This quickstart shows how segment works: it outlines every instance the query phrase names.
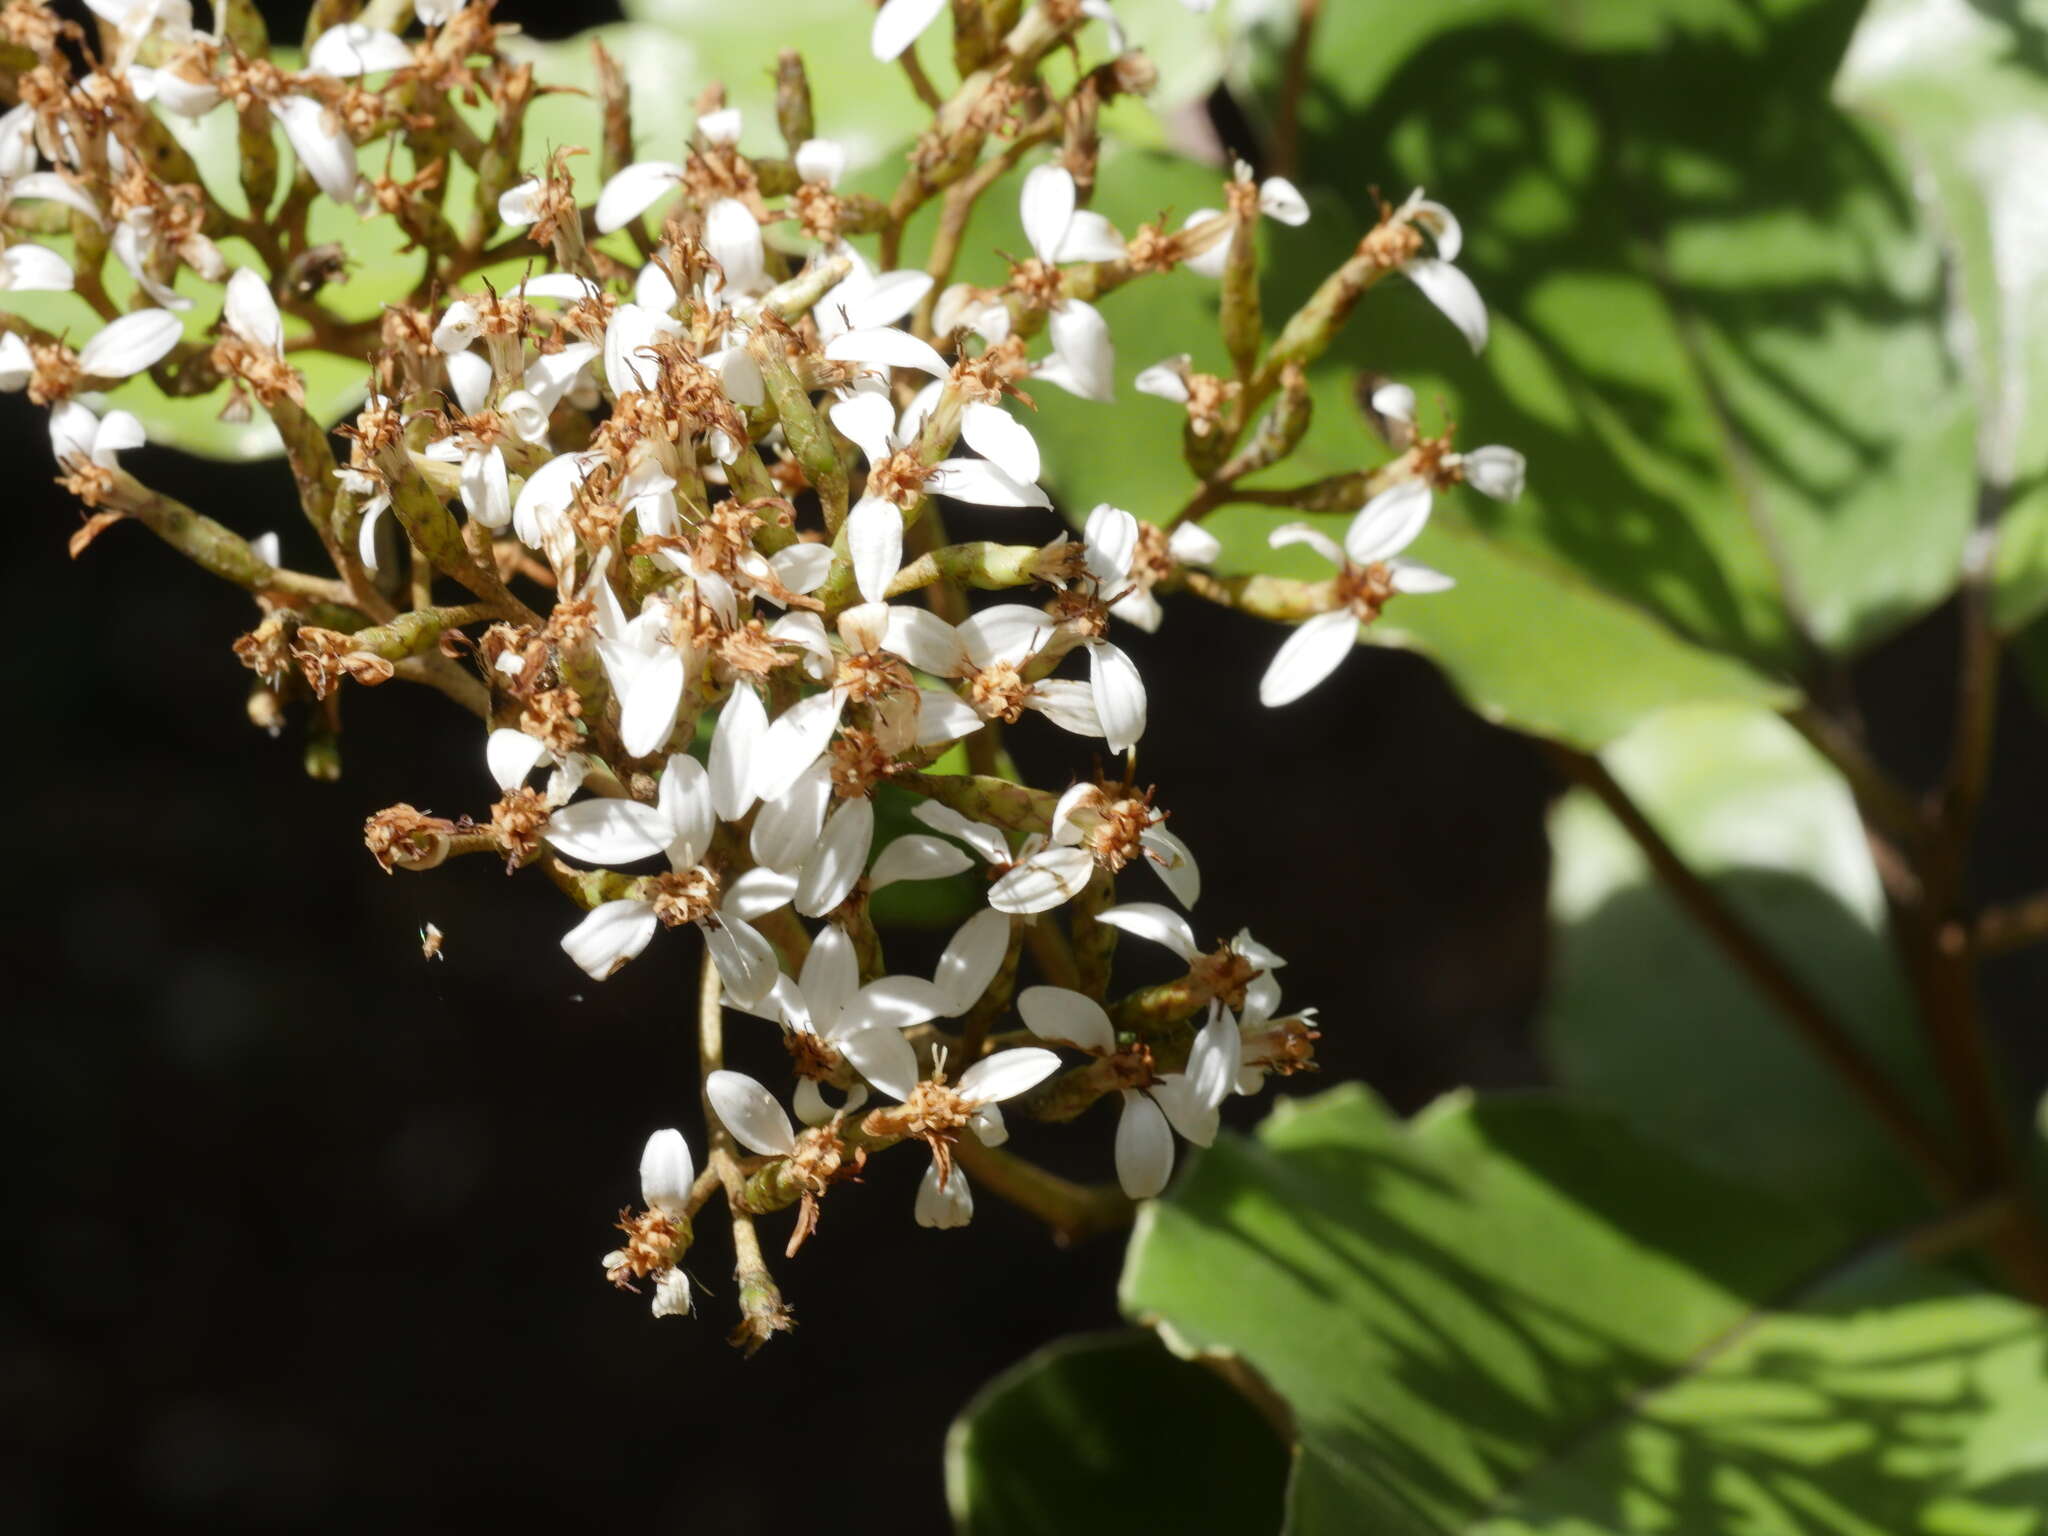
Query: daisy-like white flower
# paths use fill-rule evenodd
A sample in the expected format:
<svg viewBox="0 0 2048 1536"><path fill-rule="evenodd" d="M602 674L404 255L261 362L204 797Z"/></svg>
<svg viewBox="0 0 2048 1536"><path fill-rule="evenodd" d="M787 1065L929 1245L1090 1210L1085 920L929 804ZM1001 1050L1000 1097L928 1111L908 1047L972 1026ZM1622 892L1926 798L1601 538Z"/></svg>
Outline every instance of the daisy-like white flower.
<svg viewBox="0 0 2048 1536"><path fill-rule="evenodd" d="M1307 202L1295 185L1286 178L1274 175L1259 183L1256 198L1259 213L1282 224L1298 227L1309 221L1310 211ZM1235 236L1234 230L1225 233L1202 251L1185 259L1182 266L1204 277L1220 279L1225 271ZM1188 216L1183 225L1184 230L1224 216L1220 210L1200 209ZM1234 181L1239 186L1248 190L1253 178L1251 167L1240 159L1234 165Z"/></svg>
<svg viewBox="0 0 2048 1536"><path fill-rule="evenodd" d="M1080 735L1107 736L1111 728L1100 712L1106 701L1114 712L1120 740L1134 741L1145 725L1142 683L1133 696L1134 667L1128 676L1112 661L1108 688L1099 691L1094 685L1049 677L1028 682L1024 675L1031 661L1054 640L1058 627L1046 612L1019 604L998 604L978 611L955 628L927 610L904 605L889 608L885 647L923 672L963 682L967 702L979 718L1015 722L1026 709L1040 713L1063 728Z"/></svg>
<svg viewBox="0 0 2048 1536"><path fill-rule="evenodd" d="M583 863L609 868L665 853L672 873L646 882L647 895L598 904L561 942L565 951L583 971L600 981L645 949L658 926L694 923L702 935L727 991L744 1006L756 1005L771 990L780 971L772 946L748 921L788 902L794 882L770 870L751 870L725 885L699 862L715 830L709 780L704 766L684 753L670 757L655 806L622 798L590 797L553 813L543 836L559 853Z"/></svg>
<svg viewBox="0 0 2048 1536"><path fill-rule="evenodd" d="M1211 1145L1219 1124L1219 1106L1235 1084L1240 1051L1236 1026L1222 1006L1212 1004L1210 1017L1192 1045L1185 1071L1153 1075L1148 1083L1121 1089L1122 1107L1114 1148L1119 1182L1133 1200L1157 1196L1169 1180L1174 1163L1173 1130L1195 1145ZM1106 1060L1120 1055L1113 1022L1099 1004L1077 991L1038 985L1020 992L1016 1005L1027 1026L1040 1037Z"/></svg>
<svg viewBox="0 0 2048 1536"><path fill-rule="evenodd" d="M1439 462L1442 480L1456 480L1493 499L1510 502L1520 498L1526 479L1526 458L1516 449L1502 445L1486 445L1469 450L1443 454ZM1393 447L1406 449L1417 441L1416 397L1412 387L1391 380L1377 386L1367 400L1375 426Z"/></svg>
<svg viewBox="0 0 2048 1536"><path fill-rule="evenodd" d="M1062 166L1046 165L1034 168L1026 177L1020 197L1021 220L1041 275L1063 263L1113 261L1127 254L1123 239L1104 216L1077 207L1077 191L1071 174ZM1071 297L1058 297L1050 307L1047 326L1055 355L1033 367L1032 376L1086 399L1107 402L1114 399L1114 350L1107 324L1092 305Z"/></svg>
<svg viewBox="0 0 2048 1536"><path fill-rule="evenodd" d="M605 1256L606 1277L624 1288L636 1277L654 1281L653 1316L685 1315L692 1309L689 1279L677 1263L688 1218L688 1200L695 1178L694 1160L680 1131L670 1128L650 1134L639 1165L644 1213L620 1223L628 1245Z"/></svg>
<svg viewBox="0 0 2048 1536"><path fill-rule="evenodd" d="M1164 612L1152 588L1177 565L1207 566L1221 554L1220 541L1195 522L1182 523L1168 533L1106 503L1092 511L1083 529L1085 565L1113 614L1148 634L1158 631Z"/></svg>
<svg viewBox="0 0 2048 1536"><path fill-rule="evenodd" d="M1410 479L1379 493L1360 510L1346 530L1343 546L1308 524L1290 524L1273 531L1268 540L1274 548L1301 542L1336 565L1339 606L1298 625L1281 646L1261 681L1260 698L1270 708L1296 701L1332 674L1343 661L1367 624L1374 621L1392 595L1442 592L1455 585L1452 578L1427 566L1397 558L1425 528L1431 509L1431 491L1427 482Z"/></svg>
<svg viewBox="0 0 2048 1536"><path fill-rule="evenodd" d="M972 1197L964 1173L953 1163L952 1146L960 1133L971 1133L986 1146L1000 1146L1008 1134L998 1105L1028 1091L1060 1067L1056 1053L1032 1046L998 1051L966 1067L956 1084L948 1086L942 1058L930 1079L918 1077L913 1058L908 1072L902 1070L908 1044L893 1064L877 1062L863 1072L871 1084L901 1101L901 1109L878 1111L870 1119L926 1141L933 1158L916 1197L915 1214L919 1226L947 1228L965 1225L972 1215Z"/></svg>

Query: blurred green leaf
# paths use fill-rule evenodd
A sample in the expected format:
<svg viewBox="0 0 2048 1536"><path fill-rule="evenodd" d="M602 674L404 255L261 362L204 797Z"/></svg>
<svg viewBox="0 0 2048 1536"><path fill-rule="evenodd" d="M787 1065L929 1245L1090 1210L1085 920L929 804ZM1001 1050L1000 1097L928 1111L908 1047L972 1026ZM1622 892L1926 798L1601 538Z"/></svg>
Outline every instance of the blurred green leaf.
<svg viewBox="0 0 2048 1536"><path fill-rule="evenodd" d="M1515 507L1475 506L1474 521L1516 547L1554 555L1703 643L1766 663L1799 663L1798 625L1831 649L1863 646L1936 603L1953 587L1972 504L1970 403L1945 346L1940 252L1877 137L1829 101L1829 84L1860 7L1852 0L1594 0L1475 0L1424 7L1363 0L1326 9L1313 43L1314 87L1304 100L1302 181L1317 215L1310 232L1339 250L1372 220L1374 184L1392 200L1423 184L1463 219L1466 269L1493 310L1494 336L1482 358L1456 357L1457 339L1404 280L1370 298L1340 345L1338 362L1422 379L1425 401L1441 373L1463 442L1509 442L1529 456L1530 493Z"/></svg>
<svg viewBox="0 0 2048 1536"><path fill-rule="evenodd" d="M1039 1351L985 1387L955 1421L947 1445L947 1493L959 1536L1037 1536L1068 1532L1165 1531L1181 1536L1255 1536L1278 1529L1288 1458L1281 1440L1248 1400L1213 1371L1177 1358L1148 1333L1072 1337Z"/></svg>
<svg viewBox="0 0 2048 1536"><path fill-rule="evenodd" d="M1837 81L1837 96L1891 133L1919 175L1916 184L1948 246L1959 289L1957 327L1967 383L1982 412L1978 454L1985 483L2007 498L2005 530L1998 563L1998 620L2013 629L2048 605L2048 185L2040 171L2048 152L2048 15L2039 4L1958 5L1939 0L1875 0L1861 21Z"/></svg>
<svg viewBox="0 0 2048 1536"><path fill-rule="evenodd" d="M1541 1033L1558 1080L1580 1102L1610 1110L1638 1133L1730 1178L1755 1177L1760 1169L1784 1195L1871 1221L1900 1221L1926 1209L1917 1176L1866 1110L1654 878L1634 842L1589 791L1573 790L1551 813L1552 911L1560 931ZM1670 710L1611 744L1602 759L1648 818L1876 1056L1893 1080L1915 1086L1932 1080L1913 1028L1911 1004L1883 934L1883 899L1857 814L1844 783L1789 725L1763 710L1707 706Z"/></svg>
<svg viewBox="0 0 2048 1536"><path fill-rule="evenodd" d="M1122 1303L1186 1355L1215 1349L1237 1355L1291 1404L1299 1439L1288 1504L1288 1532L1512 1536L1692 1536L2030 1532L2048 1503L2048 1321L2032 1307L1908 1265L1882 1246L1841 1262L1853 1235L1843 1223L1704 1176L1604 1117L1543 1097L1443 1102L1406 1127L1356 1086L1279 1107L1254 1140L1225 1135L1171 1196L1147 1208L1126 1265Z"/></svg>

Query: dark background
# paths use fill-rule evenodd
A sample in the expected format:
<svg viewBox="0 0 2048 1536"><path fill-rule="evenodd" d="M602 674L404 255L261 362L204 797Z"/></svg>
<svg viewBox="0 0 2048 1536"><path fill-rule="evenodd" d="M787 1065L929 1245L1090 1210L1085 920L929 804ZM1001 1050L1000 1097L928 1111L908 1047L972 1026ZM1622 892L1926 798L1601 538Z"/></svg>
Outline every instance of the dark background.
<svg viewBox="0 0 2048 1536"><path fill-rule="evenodd" d="M748 1362L723 1342L734 1311L726 1243L713 1220L695 1257L704 1315L658 1324L598 1272L647 1130L678 1123L701 1153L692 1028L695 945L670 938L606 985L589 984L555 948L571 914L549 886L468 860L427 876L380 874L359 843L362 817L398 799L452 815L490 802L475 723L417 689L349 690L340 784L304 777L297 728L272 741L242 718L247 677L226 650L253 610L134 528L114 528L74 565L64 551L77 511L51 483L40 412L0 401L10 475L9 614L14 730L6 907L10 1259L0 1304L0 1528L27 1533L133 1518L152 1530L319 1526L439 1530L524 1516L727 1532L850 1520L881 1503L899 1532L942 1531L941 1445L946 1425L979 1385L1044 1341L1113 1322L1119 1240L1058 1251L1032 1222L985 1198L971 1228L940 1235L911 1223L916 1158L882 1158L864 1184L834 1192L812 1247L777 1269L801 1326ZM1454 1085L1539 1082L1529 1031L1544 974L1545 804L1557 788L1533 745L1479 721L1414 657L1364 649L1303 705L1261 712L1254 691L1277 634L1198 604L1178 604L1158 638L1120 633L1154 691L1143 763L1204 863L1203 935L1250 925L1289 954L1288 999L1323 1005L1325 1080L1362 1078L1405 1110ZM1937 771L1946 734L1954 617L1943 612L1884 648L1858 674L1884 754L1918 783ZM2010 679L1982 883L2007 894L2043 863L2038 793L2048 751L2033 704ZM129 461L140 476L253 532L304 533L280 466L222 469L145 451ZM2042 1076L2030 997L2041 966L2022 958L1993 973L1992 1006L2032 1086ZM500 8L547 36L609 18L604 8L527 4ZM1071 1136L1096 1176L1109 1176L1110 1110L1099 1107ZM429 918L448 933L445 963L423 963L416 934ZM1029 760L1029 729L1014 733L1041 783L1086 764Z"/></svg>

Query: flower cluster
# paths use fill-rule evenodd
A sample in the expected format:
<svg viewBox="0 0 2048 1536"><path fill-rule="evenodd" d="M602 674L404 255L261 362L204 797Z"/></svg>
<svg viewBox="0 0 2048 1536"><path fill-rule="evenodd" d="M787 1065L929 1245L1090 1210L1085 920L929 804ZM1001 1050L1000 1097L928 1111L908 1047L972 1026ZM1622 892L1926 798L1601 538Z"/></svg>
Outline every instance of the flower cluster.
<svg viewBox="0 0 2048 1536"><path fill-rule="evenodd" d="M1328 676L1389 601L1452 584L1404 556L1446 486L1517 495L1520 456L1420 434L1412 392L1381 383L1368 413L1398 458L1280 498L1301 509L1359 508L1341 543L1308 523L1273 530L1328 557L1334 580L1256 585L1213 572L1224 552L1201 518L1294 449L1307 423L1304 369L1370 285L1403 272L1478 346L1486 311L1456 267L1457 222L1418 195L1385 216L1268 347L1257 323L1258 224L1310 218L1298 188L1237 166L1214 209L1126 232L1089 207L1101 104L1150 80L1103 4L1042 3L956 40L963 71L888 201L848 189L849 149L816 133L802 61L785 54L772 127L707 94L677 159L635 158L623 81L600 51L602 178L580 189L566 148L535 164L520 125L537 88L482 4L418 1L419 38L358 18L321 30L295 70L276 62L242 6L199 31L184 0L94 0L96 40L29 0L0 10L0 41L27 59L0 127L10 289L76 290L102 322L81 344L6 317L0 381L45 406L64 481L94 513L73 546L130 519L254 596L260 621L235 643L269 726L304 708L331 732L345 684L426 683L480 716L492 804L453 820L397 805L369 818L367 843L384 869L422 871L475 852L542 873L582 910L560 941L568 961L600 981L688 927L705 957L695 1000L710 1148L702 1178L679 1131L656 1132L609 1276L651 1283L656 1314L687 1312L693 1219L717 1195L732 1219L745 1343L789 1322L752 1232L755 1217L797 1207L791 1252L816 1228L826 1193L902 1142L928 1150L916 1221L958 1227L973 1214L973 1179L1072 1234L1117 1221L1169 1180L1175 1137L1206 1145L1227 1099L1314 1063L1315 1012L1281 1008L1278 954L1249 936L1200 938L1198 864L1158 794L1133 778L1149 693L1115 626L1156 629L1174 592L1302 620L1273 658L1261 698L1283 705ZM1216 285L1229 377L1175 359L1143 370L1136 388L1184 405L1195 496L1183 509L1094 507L1076 535L1047 536L1047 460L1029 425L1032 388L1110 402L1118 373L1106 295L1180 270ZM251 539L142 485L116 456L145 442L144 423L100 394L142 373L168 393L226 387L230 410L268 414L333 575L285 569L275 538ZM316 198L396 221L426 263L418 285L369 322L344 322L326 294L345 274L304 235ZM1100 1099L1118 1103L1111 1187L1074 1186L1003 1150L1010 1120L1073 1121ZM891 968L872 899L893 884L938 881L974 894L930 975ZM1028 249L994 287L950 281L977 199L1011 172ZM221 205L166 125L234 113L248 214ZM367 351L366 402L333 432L307 413L301 353ZM1001 740L1008 728L1078 736L1095 770L1055 789L1018 783ZM725 1066L725 1009L759 1020L787 1051L790 1086L777 1090ZM902 56L941 8L890 0L877 17L877 58ZM997 509L1013 541L948 542L945 503ZM921 259L903 253L909 216L943 198L944 228ZM1152 980L1115 990L1119 938L1143 939ZM1109 47L1062 95L1041 64ZM220 291L218 324L188 337L193 287ZM450 165L467 170L470 210L448 194ZM125 271L130 307L101 279ZM489 109L482 130L450 103ZM513 281L480 275L517 256Z"/></svg>

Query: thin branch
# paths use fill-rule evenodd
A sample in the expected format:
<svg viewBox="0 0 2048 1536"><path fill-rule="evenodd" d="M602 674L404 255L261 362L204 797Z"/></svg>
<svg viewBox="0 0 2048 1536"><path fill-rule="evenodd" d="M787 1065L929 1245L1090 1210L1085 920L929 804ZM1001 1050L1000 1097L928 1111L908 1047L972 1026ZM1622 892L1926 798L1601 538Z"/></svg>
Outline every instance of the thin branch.
<svg viewBox="0 0 2048 1536"><path fill-rule="evenodd" d="M1002 1198L1044 1221L1056 1242L1064 1247L1097 1233L1129 1227L1135 1216L1135 1205L1116 1185L1079 1185L1000 1149L987 1147L970 1134L961 1136L955 1147L955 1157L975 1181Z"/></svg>
<svg viewBox="0 0 2048 1536"><path fill-rule="evenodd" d="M1971 940L1973 950L1981 957L1999 956L2048 940L2048 891L2042 891L2008 904L1987 908L1979 913L1972 927Z"/></svg>
<svg viewBox="0 0 2048 1536"><path fill-rule="evenodd" d="M1308 89L1308 74L1316 24L1321 10L1322 0L1298 0L1297 25L1286 56L1273 149L1269 169L1274 174L1293 177L1299 168L1301 106Z"/></svg>

